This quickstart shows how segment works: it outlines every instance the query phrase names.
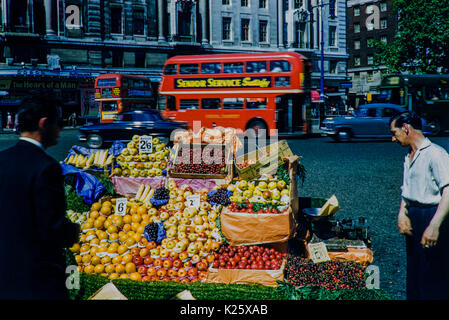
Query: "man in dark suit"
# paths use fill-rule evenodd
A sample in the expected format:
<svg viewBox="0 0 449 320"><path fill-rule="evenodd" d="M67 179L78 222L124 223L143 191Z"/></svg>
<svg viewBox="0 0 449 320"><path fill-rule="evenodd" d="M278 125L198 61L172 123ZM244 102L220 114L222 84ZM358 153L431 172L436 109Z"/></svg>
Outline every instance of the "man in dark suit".
<svg viewBox="0 0 449 320"><path fill-rule="evenodd" d="M15 146L0 153L0 299L68 299L68 291L65 284L66 278L63 248L70 247L78 240L79 226L70 222L65 216L66 207L61 166L57 161L45 153L45 149L57 144L61 128L56 101L44 96L36 96L24 100L16 119L21 138Z"/></svg>

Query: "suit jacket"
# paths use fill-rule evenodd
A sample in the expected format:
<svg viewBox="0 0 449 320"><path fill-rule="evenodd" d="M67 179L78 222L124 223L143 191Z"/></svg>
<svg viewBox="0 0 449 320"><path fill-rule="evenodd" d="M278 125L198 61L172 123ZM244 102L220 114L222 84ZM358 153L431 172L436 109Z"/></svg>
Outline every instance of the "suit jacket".
<svg viewBox="0 0 449 320"><path fill-rule="evenodd" d="M68 299L68 294L65 284L65 260L63 254L63 248L70 247L78 240L79 232L79 226L70 222L65 216L66 206L63 183L62 169L57 161L46 154L43 150L29 142L20 140L15 146L0 153L0 299Z"/></svg>

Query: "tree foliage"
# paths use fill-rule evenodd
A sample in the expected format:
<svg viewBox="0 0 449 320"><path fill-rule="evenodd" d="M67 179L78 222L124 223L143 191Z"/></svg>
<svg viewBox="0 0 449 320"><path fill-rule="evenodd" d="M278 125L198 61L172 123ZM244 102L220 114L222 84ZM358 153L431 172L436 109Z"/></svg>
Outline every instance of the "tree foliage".
<svg viewBox="0 0 449 320"><path fill-rule="evenodd" d="M392 42L386 44L376 41L376 53L375 60L376 64L387 66L390 72L401 72L435 74L436 73L449 73L449 0L394 0L394 11L398 13L398 29Z"/></svg>

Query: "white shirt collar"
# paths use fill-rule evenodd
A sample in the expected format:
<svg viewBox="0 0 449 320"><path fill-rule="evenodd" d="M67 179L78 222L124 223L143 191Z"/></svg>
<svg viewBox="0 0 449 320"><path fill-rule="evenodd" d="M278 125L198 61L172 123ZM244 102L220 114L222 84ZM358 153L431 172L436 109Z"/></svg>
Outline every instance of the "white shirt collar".
<svg viewBox="0 0 449 320"><path fill-rule="evenodd" d="M23 140L31 143L35 145L44 151L45 151L42 144L36 140L31 138L25 137L20 137L19 140Z"/></svg>

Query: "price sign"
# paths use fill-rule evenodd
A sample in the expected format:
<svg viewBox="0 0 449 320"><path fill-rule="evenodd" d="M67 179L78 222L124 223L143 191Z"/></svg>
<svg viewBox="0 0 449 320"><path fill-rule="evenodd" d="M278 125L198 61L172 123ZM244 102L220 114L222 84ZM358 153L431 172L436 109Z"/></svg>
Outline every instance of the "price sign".
<svg viewBox="0 0 449 320"><path fill-rule="evenodd" d="M115 214L122 216L126 215L127 203L127 199L125 198L118 198L117 200L116 198Z"/></svg>
<svg viewBox="0 0 449 320"><path fill-rule="evenodd" d="M308 248L311 260L315 263L325 262L326 261L330 261L330 260L326 246L324 242L320 242L318 243L314 243L308 244Z"/></svg>
<svg viewBox="0 0 449 320"><path fill-rule="evenodd" d="M140 136L139 139L139 153L151 153L153 152L153 148L152 144L153 138L150 136Z"/></svg>
<svg viewBox="0 0 449 320"><path fill-rule="evenodd" d="M200 195L198 194L194 195L191 195L186 198L187 202L187 206L190 208L194 208L199 209L200 205Z"/></svg>

